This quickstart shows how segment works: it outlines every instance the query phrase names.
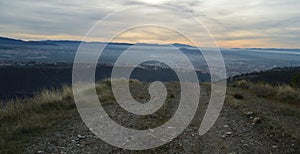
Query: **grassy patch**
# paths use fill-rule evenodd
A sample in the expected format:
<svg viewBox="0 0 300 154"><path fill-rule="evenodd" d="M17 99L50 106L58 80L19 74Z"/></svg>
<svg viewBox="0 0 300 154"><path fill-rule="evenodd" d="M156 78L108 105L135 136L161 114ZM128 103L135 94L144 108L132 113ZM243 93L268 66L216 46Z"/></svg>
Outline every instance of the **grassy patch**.
<svg viewBox="0 0 300 154"><path fill-rule="evenodd" d="M52 126L61 120L61 119L70 115L71 111L75 111L75 105L72 100L72 93L71 89L65 86L60 90L52 89L54 90L44 90L40 92L35 94L34 98L27 98L22 100L18 99L11 101L7 102L0 110L0 153L18 153L22 152L22 148L29 138Z"/></svg>
<svg viewBox="0 0 300 154"><path fill-rule="evenodd" d="M272 85L268 83L262 83L264 82L259 83L249 82L251 81L240 80L242 81L237 81L234 83L233 84L234 87L238 87L240 88L247 89L256 95L256 96L270 99L285 103L286 103L298 106L300 105L300 91L298 88L288 85L284 84L280 85Z"/></svg>

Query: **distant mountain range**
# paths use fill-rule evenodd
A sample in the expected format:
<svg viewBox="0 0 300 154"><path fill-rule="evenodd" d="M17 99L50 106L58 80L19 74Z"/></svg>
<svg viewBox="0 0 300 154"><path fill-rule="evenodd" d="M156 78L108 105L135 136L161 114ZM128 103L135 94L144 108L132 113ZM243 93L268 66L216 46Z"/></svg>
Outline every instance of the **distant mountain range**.
<svg viewBox="0 0 300 154"><path fill-rule="evenodd" d="M19 39L8 38L4 37L0 37L0 45L37 45L51 45L68 44L80 44L81 42L82 41L64 40L50 40L32 41L27 41ZM194 47L189 45L177 43L171 44L157 44L141 43L137 43L137 45L152 46L161 46L172 45L176 47L183 48L187 48ZM135 44L127 43L121 43L115 42L111 42L107 44L116 45L133 45ZM106 42L87 42L90 43L98 43L103 44Z"/></svg>
<svg viewBox="0 0 300 154"><path fill-rule="evenodd" d="M11 45L56 45L54 44L49 42L39 41L27 41L16 39L1 37L0 38L0 45L6 45L4 44Z"/></svg>
<svg viewBox="0 0 300 154"><path fill-rule="evenodd" d="M229 48L232 49L239 49L237 50L241 49L254 50L280 50L291 51L298 50L296 51L300 50L300 49L296 48Z"/></svg>
<svg viewBox="0 0 300 154"><path fill-rule="evenodd" d="M16 39L4 37L0 37L0 45L53 45L70 44L78 45L83 41L71 40L49 40L31 41L27 41L19 39ZM177 43L169 44L159 44L141 43L137 43L135 44L137 45L150 46L166 46L171 45L175 47L182 48L195 48L195 46L191 46L191 45ZM229 48L232 49L240 49L259 50L287 50L285 51L291 50L289 51L295 50L299 51L300 49L290 48L291 49L287 48ZM124 43L114 42L109 42L108 44L113 45L136 45L131 43ZM88 43L96 43L103 44L106 42L85 42Z"/></svg>

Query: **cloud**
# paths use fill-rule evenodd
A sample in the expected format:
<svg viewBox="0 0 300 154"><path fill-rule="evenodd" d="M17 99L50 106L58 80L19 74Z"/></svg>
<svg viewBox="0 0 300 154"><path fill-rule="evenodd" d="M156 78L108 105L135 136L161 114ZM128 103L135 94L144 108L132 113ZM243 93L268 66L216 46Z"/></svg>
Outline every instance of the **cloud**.
<svg viewBox="0 0 300 154"><path fill-rule="evenodd" d="M84 1L58 0L45 1L33 0L17 0L13 1L0 1L0 33L5 36L18 37L25 39L49 39L53 38L72 39L77 39L82 38L89 29L96 23L107 15L124 8L152 4L164 5L177 8L195 17L205 25L216 39L219 45L225 47L282 47L299 48L300 20L300 4L299 0L274 0L270 1L254 0L229 0L225 1L221 0L205 0L201 1L193 0L179 0L177 1L169 0L88 0ZM164 14L165 12L159 9L153 10L137 10L128 13L126 18L120 16L106 23L107 27L100 32L108 35L119 33L115 30L122 26L127 22L147 21L157 17L157 22L163 23L172 17L175 26L182 27L187 26L189 21L182 17L175 14ZM127 34L127 38L124 36L118 40L123 41L148 41L152 43L155 40L160 43L164 41L169 42L182 41L179 39L163 30L158 34L156 32L157 38L153 39L155 33L151 33L149 28L143 28ZM201 35L197 26L190 26L189 30L192 35ZM108 38L96 38L99 40L105 40ZM162 33L166 33L164 37Z"/></svg>
<svg viewBox="0 0 300 154"><path fill-rule="evenodd" d="M112 40L114 42L122 42L126 41L132 43L140 43L144 42L153 43L165 44L168 43L181 42L187 44L191 44L192 46L192 42L191 42L184 37L184 36L177 32L163 27L157 26L151 26L147 25L149 26L141 26L130 29L129 30L122 33Z"/></svg>

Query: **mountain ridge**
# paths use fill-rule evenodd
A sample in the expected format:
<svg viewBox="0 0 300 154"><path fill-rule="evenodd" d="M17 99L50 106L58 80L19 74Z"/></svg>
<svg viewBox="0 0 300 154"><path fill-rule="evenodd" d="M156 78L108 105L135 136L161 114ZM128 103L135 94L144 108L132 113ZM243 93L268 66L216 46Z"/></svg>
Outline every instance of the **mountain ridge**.
<svg viewBox="0 0 300 154"><path fill-rule="evenodd" d="M28 41L24 41L26 40L12 38L0 36L0 44L4 45L5 44L24 45L50 45L69 44L79 44L83 42L84 41L74 40L44 40ZM104 44L106 43L110 45L138 45L157 46L165 46L172 45L176 47L195 47L185 44L178 43L166 44L160 44L142 43L135 43L117 42L84 42L87 43L95 43Z"/></svg>

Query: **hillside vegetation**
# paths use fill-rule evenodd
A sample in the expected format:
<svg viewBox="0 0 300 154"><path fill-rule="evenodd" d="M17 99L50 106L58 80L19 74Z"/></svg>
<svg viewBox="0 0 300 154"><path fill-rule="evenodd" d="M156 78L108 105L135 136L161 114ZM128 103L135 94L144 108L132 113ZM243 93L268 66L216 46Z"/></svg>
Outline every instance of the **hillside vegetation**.
<svg viewBox="0 0 300 154"><path fill-rule="evenodd" d="M256 96L261 97L267 98L272 100L281 102L293 105L300 106L300 91L296 86L292 86L287 84L281 84L273 85L269 83L265 82L261 82L255 83L250 81L242 80L238 80L240 81L236 81L231 85L234 87L239 87L245 89L247 89L256 95Z"/></svg>
<svg viewBox="0 0 300 154"><path fill-rule="evenodd" d="M76 109L75 105L72 100L72 92L70 88L66 86L61 89L44 90L36 94L33 98L17 99L13 100L2 104L0 111L0 153L19 153L22 148L31 138L37 135L50 128L60 122L61 119L67 118L73 114Z"/></svg>

